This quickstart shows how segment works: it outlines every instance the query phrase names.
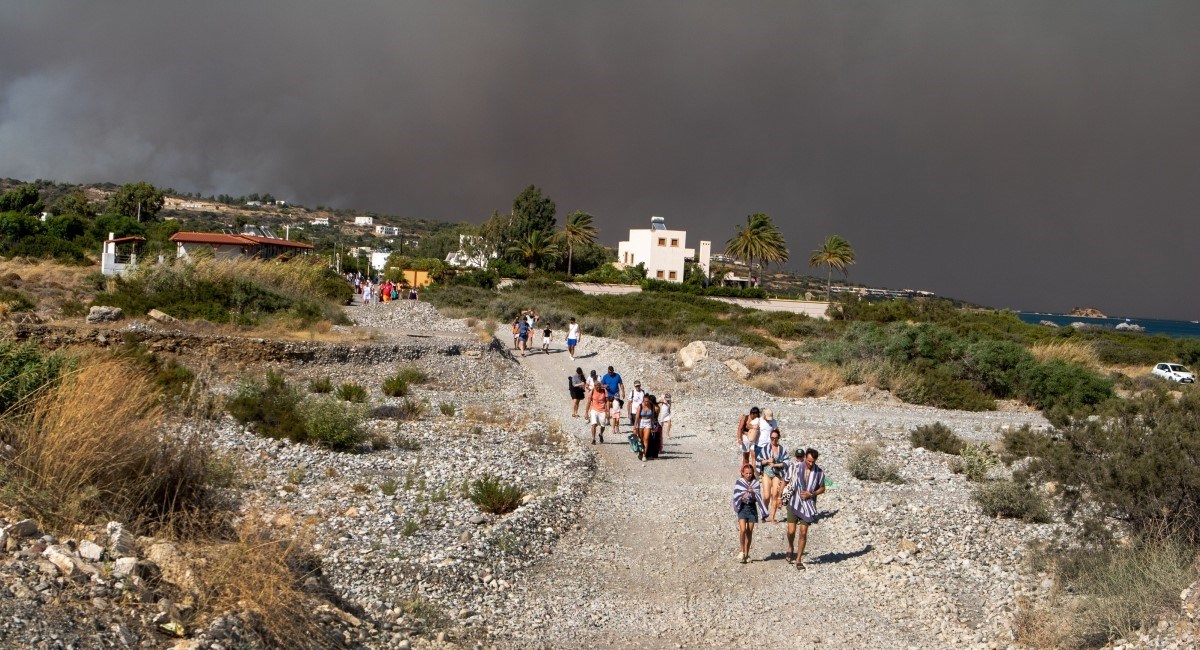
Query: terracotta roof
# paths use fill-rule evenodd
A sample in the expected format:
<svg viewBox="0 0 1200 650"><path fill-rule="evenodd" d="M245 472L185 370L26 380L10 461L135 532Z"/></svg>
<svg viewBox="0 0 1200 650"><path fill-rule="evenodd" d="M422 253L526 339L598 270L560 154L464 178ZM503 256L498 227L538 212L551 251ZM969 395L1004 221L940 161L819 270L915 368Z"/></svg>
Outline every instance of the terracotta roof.
<svg viewBox="0 0 1200 650"><path fill-rule="evenodd" d="M170 236L170 241L188 243L200 243L244 246L249 245L271 245L289 248L306 249L314 249L313 245L301 242L274 238L262 237L250 235L234 235L222 233L178 232Z"/></svg>
<svg viewBox="0 0 1200 650"><path fill-rule="evenodd" d="M314 249L313 245L306 243L297 241L246 235L240 236L262 244L274 245L286 247L306 249Z"/></svg>
<svg viewBox="0 0 1200 650"><path fill-rule="evenodd" d="M138 242L143 242L147 240L143 237L137 236L126 236L128 237L123 237L111 239L107 239L104 243L115 243Z"/></svg>
<svg viewBox="0 0 1200 650"><path fill-rule="evenodd" d="M221 233L177 232L168 239L173 242L218 244L233 245L252 245L257 243L245 237Z"/></svg>

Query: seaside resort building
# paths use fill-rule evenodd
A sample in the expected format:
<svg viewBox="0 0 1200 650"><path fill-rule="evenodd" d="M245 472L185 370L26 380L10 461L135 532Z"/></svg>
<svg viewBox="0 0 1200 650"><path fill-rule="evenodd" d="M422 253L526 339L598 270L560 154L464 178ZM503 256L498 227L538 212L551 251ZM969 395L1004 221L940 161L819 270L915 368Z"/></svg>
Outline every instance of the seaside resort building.
<svg viewBox="0 0 1200 650"><path fill-rule="evenodd" d="M686 248L686 230L667 230L664 217L653 216L649 229L630 229L628 240L619 242L618 249L618 263L623 266L635 266L640 263L645 264L648 278L676 282L683 282L685 261L694 259L707 276L710 268L711 241L699 241L699 256L694 248Z"/></svg>

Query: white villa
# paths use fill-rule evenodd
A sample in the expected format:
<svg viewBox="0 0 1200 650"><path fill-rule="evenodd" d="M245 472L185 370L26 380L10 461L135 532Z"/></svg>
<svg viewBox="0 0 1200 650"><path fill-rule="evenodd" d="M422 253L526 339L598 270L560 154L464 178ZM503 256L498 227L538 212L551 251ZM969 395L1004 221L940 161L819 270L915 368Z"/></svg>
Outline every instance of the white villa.
<svg viewBox="0 0 1200 650"><path fill-rule="evenodd" d="M373 225L373 217L367 216L356 216L354 220L354 225L359 226L369 226Z"/></svg>
<svg viewBox="0 0 1200 650"><path fill-rule="evenodd" d="M483 245L482 237L459 234L460 244L458 250L449 252L446 256L445 261L449 266L487 270L489 264L489 260L498 258L498 253L494 250L488 252Z"/></svg>
<svg viewBox="0 0 1200 650"><path fill-rule="evenodd" d="M664 217L653 216L650 229L630 229L628 240L619 242L618 249L618 261L625 266L634 266L640 263L645 263L648 278L682 283L685 261L694 259L703 270L705 274L709 273L711 248L711 241L699 241L699 255L696 250L686 247L686 230L667 230Z"/></svg>

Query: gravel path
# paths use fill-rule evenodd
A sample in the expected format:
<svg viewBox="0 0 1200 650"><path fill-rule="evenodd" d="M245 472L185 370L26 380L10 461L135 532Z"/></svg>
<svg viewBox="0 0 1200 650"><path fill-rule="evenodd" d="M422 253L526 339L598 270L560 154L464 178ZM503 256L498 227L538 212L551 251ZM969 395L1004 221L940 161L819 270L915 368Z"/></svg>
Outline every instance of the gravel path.
<svg viewBox="0 0 1200 650"><path fill-rule="evenodd" d="M971 503L964 479L946 469L944 455L909 449L906 432L914 425L942 420L967 438L992 439L1003 426L1044 425L1039 415L1026 413L962 413L918 407L772 398L733 379L718 358L739 352L710 344L710 357L688 372L677 371L669 359L640 352L618 342L590 337L582 344L578 363L562 351L519 359L534 380L547 415L586 443L591 436L582 418L571 418L563 380L578 366L603 372L611 363L629 386L638 378L652 393L673 392L676 424L661 459L640 464L622 439L597 446L598 470L577 525L513 595L522 601L514 617L500 623L499 644L523 647L726 647L744 640L748 634L768 633L794 647L1007 647L1013 598L1031 588L1021 570L1021 536L1048 536L1053 527L989 520ZM750 565L737 564L736 524L728 504L737 469L732 430L740 413L752 404L773 407L790 449L797 439L824 452L820 462L835 484L818 503L825 516L810 532L804 573L785 563L784 524L757 526ZM849 445L869 438L898 455L906 483L898 486L862 483L848 476L843 466Z"/></svg>

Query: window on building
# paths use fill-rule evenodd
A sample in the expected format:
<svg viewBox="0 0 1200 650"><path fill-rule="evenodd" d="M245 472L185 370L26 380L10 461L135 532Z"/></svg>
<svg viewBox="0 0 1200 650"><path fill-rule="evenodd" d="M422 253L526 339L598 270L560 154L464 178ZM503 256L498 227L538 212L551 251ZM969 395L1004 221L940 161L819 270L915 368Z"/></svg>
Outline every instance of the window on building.
<svg viewBox="0 0 1200 650"><path fill-rule="evenodd" d="M676 238L672 238L670 242L670 246L673 247L678 247L679 245L679 240Z"/></svg>
<svg viewBox="0 0 1200 650"><path fill-rule="evenodd" d="M659 238L658 241L658 246L666 246L666 238Z"/></svg>
<svg viewBox="0 0 1200 650"><path fill-rule="evenodd" d="M675 271L670 271L669 274L669 279L673 279L671 280L677 279L677 272Z"/></svg>
<svg viewBox="0 0 1200 650"><path fill-rule="evenodd" d="M660 270L656 272L656 278L659 279L663 279L664 277L664 272Z"/></svg>

